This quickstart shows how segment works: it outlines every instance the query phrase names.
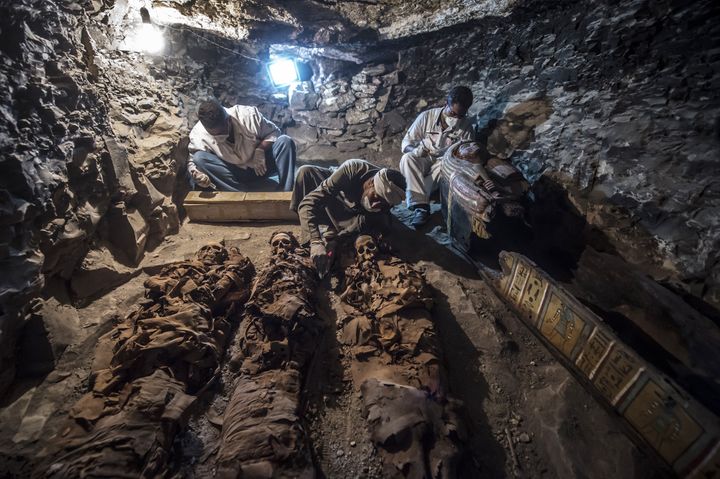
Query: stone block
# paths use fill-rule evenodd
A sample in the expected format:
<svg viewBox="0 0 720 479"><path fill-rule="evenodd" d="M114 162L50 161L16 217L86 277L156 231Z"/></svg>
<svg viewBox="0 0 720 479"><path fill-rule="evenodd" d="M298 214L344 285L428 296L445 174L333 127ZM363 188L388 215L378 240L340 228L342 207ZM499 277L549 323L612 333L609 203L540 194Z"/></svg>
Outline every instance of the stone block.
<svg viewBox="0 0 720 479"><path fill-rule="evenodd" d="M136 180L135 183L138 194L133 199L132 204L138 208L144 215L148 215L165 201L166 197L159 192L152 183L142 174L136 176Z"/></svg>
<svg viewBox="0 0 720 479"><path fill-rule="evenodd" d="M311 90L309 86L304 82L296 86L291 87L289 93L289 108L292 110L312 110L316 108L320 96L315 92Z"/></svg>
<svg viewBox="0 0 720 479"><path fill-rule="evenodd" d="M369 98L361 98L356 101L355 105L355 109L360 111L364 111L369 110L375 108L377 101L375 98L371 97Z"/></svg>
<svg viewBox="0 0 720 479"><path fill-rule="evenodd" d="M396 85L400 83L400 74L398 71L394 71L390 73L381 77L384 86L391 86Z"/></svg>
<svg viewBox="0 0 720 479"><path fill-rule="evenodd" d="M139 271L123 265L117 261L106 247L101 247L89 251L78 268L74 272L70 282L71 291L76 299L89 299L97 297L103 293L107 292L131 279Z"/></svg>
<svg viewBox="0 0 720 479"><path fill-rule="evenodd" d="M177 214L177 210L174 204L167 204L155 208L148 217L148 223L149 227L148 240L147 244L148 248L153 248L162 242L167 235L177 233L179 226L179 220Z"/></svg>
<svg viewBox="0 0 720 479"><path fill-rule="evenodd" d="M380 64L367 67L362 70L362 73L368 76L377 76L382 75L390 70L393 66L386 64Z"/></svg>
<svg viewBox="0 0 720 479"><path fill-rule="evenodd" d="M369 123L379 116L378 112L371 107L369 110L363 111L354 108L350 110L346 113L345 118L348 124L352 125L356 124Z"/></svg>
<svg viewBox="0 0 720 479"><path fill-rule="evenodd" d="M386 113L381 117L376 126L376 131L380 131L387 135L394 135L403 131L410 125L403 116L397 110L393 110Z"/></svg>
<svg viewBox="0 0 720 479"><path fill-rule="evenodd" d="M388 87L379 91L378 101L375 107L377 111L381 113L384 112L387 107L390 97L392 93L392 87Z"/></svg>
<svg viewBox="0 0 720 479"><path fill-rule="evenodd" d="M329 116L318 111L293 111L293 120L304 123L311 126L327 129L344 129L346 125L346 121L342 118Z"/></svg>
<svg viewBox="0 0 720 479"><path fill-rule="evenodd" d="M367 84L356 85L354 84L352 85L352 89L356 96L362 98L366 98L374 96L380 88L380 84L369 83Z"/></svg>
<svg viewBox="0 0 720 479"><path fill-rule="evenodd" d="M375 136L375 134L370 124L358 124L349 126L346 133L350 137L358 137L367 138Z"/></svg>
<svg viewBox="0 0 720 479"><path fill-rule="evenodd" d="M134 208L126 207L125 203L121 202L115 204L110 208L106 217L109 231L109 240L112 245L119 249L124 256L126 260L135 265L142 257L148 237L149 226L139 211L135 210Z"/></svg>
<svg viewBox="0 0 720 479"><path fill-rule="evenodd" d="M107 149L107 155L102 155L106 160L107 172L109 177L111 189L114 190L115 196L120 199L127 200L131 199L137 192L131 174L130 165L126 149L117 143L114 138L107 136L102 136Z"/></svg>
<svg viewBox="0 0 720 479"><path fill-rule="evenodd" d="M351 91L340 95L328 97L323 99L320 104L319 109L322 113L329 112L334 112L345 111L351 106L352 106L356 99L355 95Z"/></svg>
<svg viewBox="0 0 720 479"><path fill-rule="evenodd" d="M286 134L295 140L295 142L299 145L307 144L316 142L318 138L318 132L317 128L308 125L302 124L294 126L286 129Z"/></svg>

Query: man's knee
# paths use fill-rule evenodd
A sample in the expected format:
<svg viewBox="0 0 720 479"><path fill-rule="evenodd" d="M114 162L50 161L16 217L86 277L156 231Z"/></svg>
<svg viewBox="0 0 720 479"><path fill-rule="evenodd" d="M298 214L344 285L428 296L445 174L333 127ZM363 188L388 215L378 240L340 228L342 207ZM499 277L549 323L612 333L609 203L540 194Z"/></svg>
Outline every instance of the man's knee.
<svg viewBox="0 0 720 479"><path fill-rule="evenodd" d="M312 165L304 165L297 168L296 179L296 184L302 184L312 177L313 170L318 168Z"/></svg>
<svg viewBox="0 0 720 479"><path fill-rule="evenodd" d="M400 161L399 166L400 171L404 174L410 168L415 168L418 164L418 158L415 156L407 153L402 156Z"/></svg>
<svg viewBox="0 0 720 479"><path fill-rule="evenodd" d="M202 151L198 151L192 154L193 164L194 162L195 166L204 171L210 163L214 163L218 160L217 156L209 152Z"/></svg>
<svg viewBox="0 0 720 479"><path fill-rule="evenodd" d="M286 135L282 135L277 138L275 142L277 147L282 151L289 151L296 152L296 145L294 141L290 136Z"/></svg>

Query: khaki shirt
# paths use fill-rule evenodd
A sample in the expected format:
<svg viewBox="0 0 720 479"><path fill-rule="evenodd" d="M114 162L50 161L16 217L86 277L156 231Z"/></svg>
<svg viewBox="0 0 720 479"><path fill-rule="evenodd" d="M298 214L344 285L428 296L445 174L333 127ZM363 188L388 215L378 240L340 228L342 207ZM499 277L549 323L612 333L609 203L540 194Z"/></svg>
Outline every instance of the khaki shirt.
<svg viewBox="0 0 720 479"><path fill-rule="evenodd" d="M424 139L428 139L435 149L441 150L461 140L473 140L475 135L473 127L469 119L465 118L459 119L454 128L449 128L443 129L441 121L441 113L445 107L439 107L430 109L420 113L408 130L402 141L402 153L408 153L418 148Z"/></svg>
<svg viewBox="0 0 720 479"><path fill-rule="evenodd" d="M262 115L256 107L250 106L237 105L226 109L231 121L233 128L234 143L214 136L207 132L202 123L198 121L191 131L189 149L191 155L188 167L191 171L195 167L191 156L197 151L205 151L215 154L225 162L245 168L253 167L255 149L262 140L275 141L280 134L278 127Z"/></svg>
<svg viewBox="0 0 720 479"><path fill-rule="evenodd" d="M378 172L380 168L366 161L358 159L347 160L315 189L304 197L298 207L298 213L301 225L302 241L317 241L323 238L320 231L321 224L327 226L332 234L359 232L374 228L384 221L379 217L388 217L387 213L383 212L373 213L367 212L361 205L364 183Z"/></svg>

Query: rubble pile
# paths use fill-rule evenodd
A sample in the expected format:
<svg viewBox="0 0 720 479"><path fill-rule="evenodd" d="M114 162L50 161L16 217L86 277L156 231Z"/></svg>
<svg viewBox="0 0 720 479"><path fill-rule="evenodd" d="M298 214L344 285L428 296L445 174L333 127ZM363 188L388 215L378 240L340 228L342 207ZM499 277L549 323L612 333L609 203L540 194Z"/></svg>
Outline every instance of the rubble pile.
<svg viewBox="0 0 720 479"><path fill-rule="evenodd" d="M235 373L234 389L224 413L221 438L217 456L218 476L224 478L314 477L315 473L309 447L300 419L300 394L303 377L315 350L323 326L312 305L315 275L305 248L301 248L292 233L277 232L271 238L272 256L268 265L259 272L234 343L230 367Z"/></svg>
<svg viewBox="0 0 720 479"><path fill-rule="evenodd" d="M191 405L218 374L231 324L249 295L254 269L250 261L236 250L213 244L201 248L192 260L169 266L145 282L146 298L137 309L99 340L90 378L91 390L79 399L71 409L66 427L50 443L53 450L41 452L39 456L50 455L35 471L35 477L134 476L150 477L165 474L174 438L187 419Z"/></svg>
<svg viewBox="0 0 720 479"><path fill-rule="evenodd" d="M433 303L432 294L423 276L407 263L388 254L385 247L370 236L362 235L355 242L357 255L355 263L345 270L347 286L341 297L346 315L342 320L338 336L352 359L351 368L353 384L360 389L371 436L383 457L385 477L430 478L455 478L465 432L458 415L459 403L448 395L445 372L438 340L430 311Z"/></svg>

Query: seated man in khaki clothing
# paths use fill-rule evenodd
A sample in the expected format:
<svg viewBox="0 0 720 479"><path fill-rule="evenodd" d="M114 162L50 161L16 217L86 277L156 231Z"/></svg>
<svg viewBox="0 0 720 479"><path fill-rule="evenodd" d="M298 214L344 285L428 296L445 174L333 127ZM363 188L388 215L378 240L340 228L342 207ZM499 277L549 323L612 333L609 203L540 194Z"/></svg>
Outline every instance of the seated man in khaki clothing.
<svg viewBox="0 0 720 479"><path fill-rule="evenodd" d="M378 167L364 160L354 159L346 161L336 170L315 166L303 166L298 171L291 202L291 210L298 212L301 224L302 242L311 242L311 256L320 276L324 276L331 266L334 241L339 235L365 232L389 222L389 209L403 201L405 187L405 181L401 173L396 170Z"/></svg>

